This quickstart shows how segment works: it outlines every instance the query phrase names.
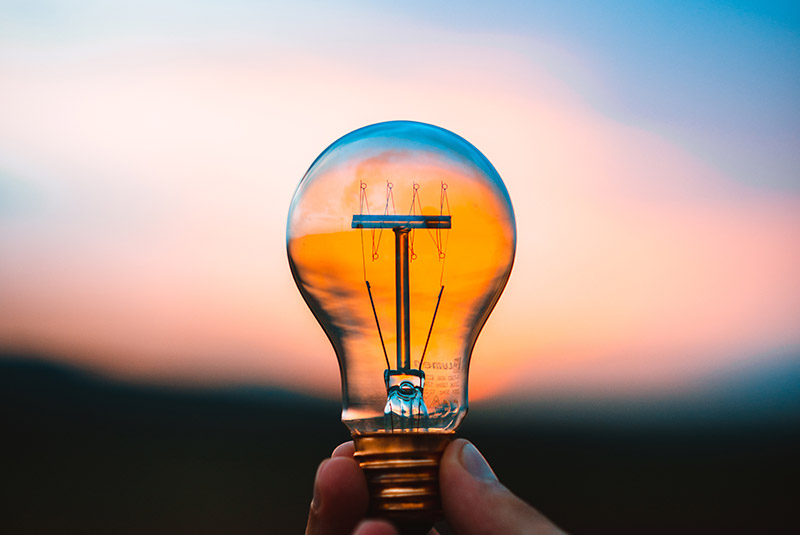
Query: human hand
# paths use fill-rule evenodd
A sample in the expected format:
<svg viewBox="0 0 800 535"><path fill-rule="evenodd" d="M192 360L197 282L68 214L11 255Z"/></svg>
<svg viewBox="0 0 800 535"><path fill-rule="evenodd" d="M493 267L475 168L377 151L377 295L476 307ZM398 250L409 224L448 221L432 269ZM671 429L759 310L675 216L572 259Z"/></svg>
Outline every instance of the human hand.
<svg viewBox="0 0 800 535"><path fill-rule="evenodd" d="M513 494L500 483L484 458L471 443L463 439L456 439L445 449L440 466L440 483L443 511L446 520L456 535L564 535L561 531L540 513ZM317 472L313 498L305 535L398 535L397 529L385 520L363 519L367 511L368 499L366 479L353 457L354 447L351 441L337 447L331 458L323 461ZM429 535L437 535L435 528Z"/></svg>

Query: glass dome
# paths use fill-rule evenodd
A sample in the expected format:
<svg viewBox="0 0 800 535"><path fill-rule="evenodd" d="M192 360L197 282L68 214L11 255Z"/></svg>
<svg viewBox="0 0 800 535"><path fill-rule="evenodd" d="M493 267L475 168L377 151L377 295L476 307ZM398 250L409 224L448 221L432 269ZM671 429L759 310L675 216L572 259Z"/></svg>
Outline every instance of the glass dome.
<svg viewBox="0 0 800 535"><path fill-rule="evenodd" d="M397 121L367 126L342 137L327 148L311 165L294 194L288 217L287 246L291 270L302 295L332 343L340 364L343 404L342 419L354 434L393 432L447 432L456 429L467 410L468 366L475 340L506 284L514 259L516 236L515 218L507 190L493 166L473 145L455 134L438 127L417 122Z"/></svg>

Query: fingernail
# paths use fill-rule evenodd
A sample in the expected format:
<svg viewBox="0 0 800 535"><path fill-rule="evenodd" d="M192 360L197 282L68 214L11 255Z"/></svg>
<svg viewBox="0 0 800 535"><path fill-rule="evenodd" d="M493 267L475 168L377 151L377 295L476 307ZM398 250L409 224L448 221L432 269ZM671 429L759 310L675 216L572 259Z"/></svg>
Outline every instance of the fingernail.
<svg viewBox="0 0 800 535"><path fill-rule="evenodd" d="M326 459L320 464L316 473L311 508L316 511L320 509L321 505L321 494L319 491L319 483L318 485L319 476L323 468L328 462L331 459Z"/></svg>
<svg viewBox="0 0 800 535"><path fill-rule="evenodd" d="M497 477L485 459L472 443L467 443L462 449L460 459L462 465L474 478L486 481L498 481Z"/></svg>

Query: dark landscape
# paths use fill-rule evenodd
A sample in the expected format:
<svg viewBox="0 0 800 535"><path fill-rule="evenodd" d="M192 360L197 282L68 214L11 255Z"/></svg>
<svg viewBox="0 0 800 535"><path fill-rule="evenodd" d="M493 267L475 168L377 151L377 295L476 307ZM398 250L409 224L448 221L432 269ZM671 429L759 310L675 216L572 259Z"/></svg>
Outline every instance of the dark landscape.
<svg viewBox="0 0 800 535"><path fill-rule="evenodd" d="M117 382L27 355L7 353L0 360L0 397L3 433L2 477L3 533L151 533L302 534L317 463L349 435L339 420L339 404L293 393L259 388L207 389L154 387ZM687 402L649 406L553 404L521 408L474 404L459 434L477 444L506 485L572 534L783 533L796 531L799 498L800 398L796 360L790 360L787 371L770 378L773 395L764 395L762 380L732 385Z"/></svg>

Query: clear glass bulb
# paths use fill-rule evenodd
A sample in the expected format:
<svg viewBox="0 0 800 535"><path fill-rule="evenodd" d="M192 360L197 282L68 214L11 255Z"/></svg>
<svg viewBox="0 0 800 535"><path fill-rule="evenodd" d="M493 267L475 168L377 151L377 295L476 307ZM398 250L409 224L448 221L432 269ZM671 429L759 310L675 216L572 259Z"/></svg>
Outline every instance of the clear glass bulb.
<svg viewBox="0 0 800 535"><path fill-rule="evenodd" d="M442 449L467 412L468 367L475 340L506 284L514 259L516 236L515 218L507 190L492 164L470 143L448 130L417 122L397 121L366 126L337 140L314 161L295 191L288 217L287 245L290 267L300 292L332 343L340 365L343 405L342 419L355 438L357 449L365 451L412 450L427 440L435 442L433 449ZM425 508L431 505L403 505L399 499L397 509ZM360 460L372 458L368 452Z"/></svg>

